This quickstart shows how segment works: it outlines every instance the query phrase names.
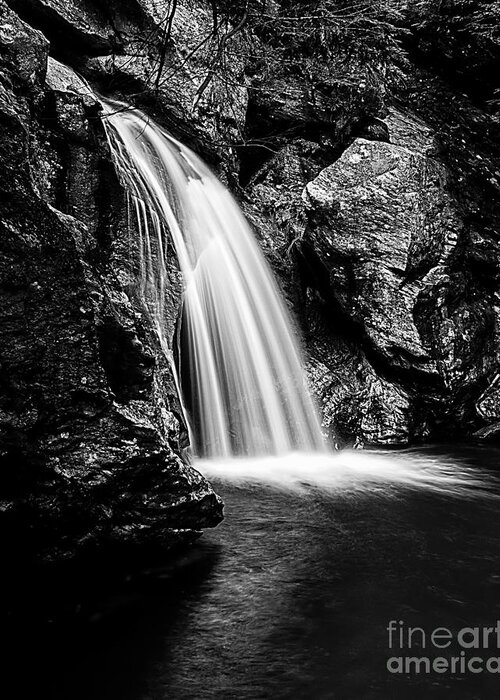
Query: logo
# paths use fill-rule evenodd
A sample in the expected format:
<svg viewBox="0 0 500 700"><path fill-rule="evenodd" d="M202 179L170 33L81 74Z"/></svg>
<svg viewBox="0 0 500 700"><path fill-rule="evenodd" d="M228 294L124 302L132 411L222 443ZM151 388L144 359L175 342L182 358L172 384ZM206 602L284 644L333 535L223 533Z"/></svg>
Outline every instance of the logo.
<svg viewBox="0 0 500 700"><path fill-rule="evenodd" d="M439 627L429 630L419 627L410 627L402 621L391 620L387 626L388 644L391 655L387 660L387 669L390 673L403 675L436 673L456 675L488 673L500 673L500 620L494 626L476 627L465 627L453 631L446 627Z"/></svg>

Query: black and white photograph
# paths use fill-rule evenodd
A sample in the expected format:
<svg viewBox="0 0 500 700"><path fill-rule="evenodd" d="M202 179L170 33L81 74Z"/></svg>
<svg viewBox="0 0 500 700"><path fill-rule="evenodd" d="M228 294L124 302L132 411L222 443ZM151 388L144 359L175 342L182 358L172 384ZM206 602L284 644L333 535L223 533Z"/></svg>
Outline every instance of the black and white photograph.
<svg viewBox="0 0 500 700"><path fill-rule="evenodd" d="M0 0L0 570L0 700L497 700L500 696L500 0Z"/></svg>

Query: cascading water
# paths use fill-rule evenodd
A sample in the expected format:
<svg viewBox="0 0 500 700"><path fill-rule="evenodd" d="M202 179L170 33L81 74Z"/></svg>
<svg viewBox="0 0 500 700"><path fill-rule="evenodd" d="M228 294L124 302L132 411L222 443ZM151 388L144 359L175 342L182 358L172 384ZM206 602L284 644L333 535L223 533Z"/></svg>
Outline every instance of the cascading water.
<svg viewBox="0 0 500 700"><path fill-rule="evenodd" d="M166 250L168 239L173 242L184 281L184 301L182 331L184 340L180 372L189 377L190 395L184 397L192 443L198 455L212 457L278 455L292 452L324 452L325 447L314 406L305 384L300 358L287 315L271 273L235 200L197 156L139 111L113 101L102 100L105 113L104 123L117 170L133 198L138 221L142 298L150 313L166 354L172 359L164 334L164 304L167 282Z"/></svg>
<svg viewBox="0 0 500 700"><path fill-rule="evenodd" d="M368 454L345 451L334 456L325 447L315 409L304 382L300 358L286 312L271 273L236 202L200 159L139 111L120 103L100 98L104 107L104 122L117 171L133 199L138 222L140 277L140 292L174 372L184 406L200 470L211 479L230 482L234 486L255 483L303 493L310 489L371 492L389 487L422 488L454 496L490 494L485 477L476 475L474 470L427 457ZM166 301L169 283L166 252L170 240L174 246L184 279L183 342L181 363L184 367L180 378L165 333ZM234 469L233 456L245 457Z"/></svg>

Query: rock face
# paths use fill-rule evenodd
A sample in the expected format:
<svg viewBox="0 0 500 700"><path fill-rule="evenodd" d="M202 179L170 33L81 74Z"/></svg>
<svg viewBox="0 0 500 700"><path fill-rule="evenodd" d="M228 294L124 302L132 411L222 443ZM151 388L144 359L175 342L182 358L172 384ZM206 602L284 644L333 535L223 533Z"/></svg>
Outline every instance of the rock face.
<svg viewBox="0 0 500 700"><path fill-rule="evenodd" d="M245 119L247 92L241 78L243 67L240 60L233 60L221 70L217 59L217 37L214 33L212 11L209 3L184 0L169 4L158 0L129 0L103 3L97 0L8 0L8 4L24 20L41 31L50 41L51 55L62 62L69 64L91 81L98 90L127 98L132 95L134 103L147 109L175 135L191 146L203 152L206 158L215 162L221 161L219 142L236 141ZM212 79L207 81L207 69Z"/></svg>
<svg viewBox="0 0 500 700"><path fill-rule="evenodd" d="M99 0L0 0L0 103L1 273L1 532L22 531L23 543L52 558L99 545L176 544L220 520L222 505L207 483L179 458L188 440L172 375L135 290L134 231L128 228L124 194L111 164L99 116L98 92L135 103L202 155L237 194L276 273L304 340L304 352L312 388L322 409L325 431L333 442L403 445L411 441L473 435L494 440L500 433L499 393L500 225L500 150L497 83L498 55L497 3L456 0L372 2L367 17L337 13L329 24L313 24L324 3L315 3L306 26L292 3L267 2L259 15L253 3L138 0L104 3ZM176 331L181 289L176 262L170 261L167 332L172 340Z"/></svg>
<svg viewBox="0 0 500 700"><path fill-rule="evenodd" d="M249 178L247 211L261 233L263 245L283 281L284 290L296 312L306 341L311 386L322 409L325 429L337 443L403 444L414 441L472 436L491 438L498 434L498 420L490 407L495 402L499 357L498 332L498 246L499 128L491 80L498 49L497 24L493 21L499 3L399 2L401 23L411 29L403 40L409 52L403 61L367 59L376 69L367 82L362 65L343 64L345 81L361 86L361 99L354 103L351 95L336 90L337 103L330 106L331 128L309 115L309 128L285 138L272 137L275 154ZM337 125L337 115L342 114L342 136Z"/></svg>
<svg viewBox="0 0 500 700"><path fill-rule="evenodd" d="M498 332L497 271L490 268L495 244L490 232L498 215L491 203L484 202L481 225L471 214L483 200L485 191L496 184L494 148L485 147L488 157L456 149L451 163L439 133L415 111L391 109L374 139L356 138L328 167L314 169L314 145L301 143L282 150L252 182L254 196L266 201L275 219L264 240L282 240L282 247L294 252L303 296L290 299L300 310L309 353L311 383L323 411L325 428L340 442L403 444L413 440L446 438L452 432L465 429L469 434L496 416L483 410L483 394L490 381L495 381L498 365ZM460 188L473 177L477 179L463 196ZM461 117L478 113L465 103ZM465 135L465 119L459 133Z"/></svg>
<svg viewBox="0 0 500 700"><path fill-rule="evenodd" d="M135 293L132 247L134 233L128 231L124 196L112 168L99 116L99 104L74 72L48 56L49 43L40 32L27 25L2 2L1 48L1 214L2 240L0 305L2 384L0 403L1 431L1 542L7 549L14 529L16 545L35 550L43 557L67 557L79 550L108 546L132 548L139 545L166 549L197 536L201 528L215 525L221 518L222 504L203 477L179 459L186 434L170 369L162 355ZM179 275L172 260L171 327L175 325L179 292ZM92 46L102 48L92 31Z"/></svg>
<svg viewBox="0 0 500 700"><path fill-rule="evenodd" d="M298 244L307 261L322 273L311 280L312 289L327 304L335 304L338 325L349 324L366 356L374 366L395 377L400 375L399 388L392 381L367 381L365 405L357 438L373 442L399 442L411 436L411 422L415 416L415 398L404 378L437 385L441 378L432 339L428 343L418 328L417 309L421 295L435 289L446 280L449 259L454 250L462 224L454 202L446 188L447 171L434 156L436 148L430 129L410 115L393 113L386 119L390 142L355 140L339 159L306 185L303 194L308 223ZM352 387L347 384L345 396L336 390L327 409L335 418L338 408L348 401ZM377 413L371 401L380 403L382 412L387 414L379 428L367 427L367 417Z"/></svg>
<svg viewBox="0 0 500 700"><path fill-rule="evenodd" d="M418 143L418 127L403 115L396 115L389 131L391 143L373 142L357 138L335 163L322 171L317 178L306 185L303 196L309 215L309 228L304 238L329 276L328 288L334 288L342 312L361 328L367 341L382 360L405 369L411 367L432 373L436 369L415 325L413 312L419 292L437 276L455 247L461 223L444 188L446 170L427 155L432 145L432 139ZM397 130L400 122L410 130L410 139Z"/></svg>

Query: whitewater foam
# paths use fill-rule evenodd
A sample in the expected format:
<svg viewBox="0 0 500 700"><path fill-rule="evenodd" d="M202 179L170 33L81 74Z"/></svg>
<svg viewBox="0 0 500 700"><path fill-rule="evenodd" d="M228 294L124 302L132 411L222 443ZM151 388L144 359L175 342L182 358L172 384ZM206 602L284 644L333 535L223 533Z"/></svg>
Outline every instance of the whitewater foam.
<svg viewBox="0 0 500 700"><path fill-rule="evenodd" d="M286 456L213 460L198 460L195 467L210 480L223 482L235 487L254 485L305 494L318 489L327 492L374 492L381 486L386 494L390 486L432 491L452 496L492 495L491 487L492 477L468 466L451 459L407 452L383 452L352 450L343 450L333 454L303 453L291 453Z"/></svg>

